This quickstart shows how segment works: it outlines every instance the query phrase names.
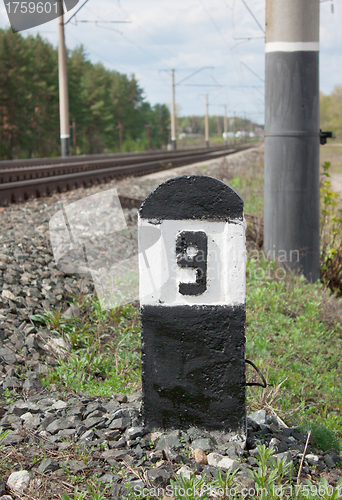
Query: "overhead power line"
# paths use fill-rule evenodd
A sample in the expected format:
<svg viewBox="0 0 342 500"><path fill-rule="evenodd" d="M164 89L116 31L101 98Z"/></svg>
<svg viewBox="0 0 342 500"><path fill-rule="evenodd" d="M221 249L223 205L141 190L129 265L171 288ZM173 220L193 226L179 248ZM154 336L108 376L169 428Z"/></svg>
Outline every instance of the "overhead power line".
<svg viewBox="0 0 342 500"><path fill-rule="evenodd" d="M213 18L204 5L202 1L203 0L199 0L199 1L206 13L208 17L209 17L213 24L215 28L219 35L227 46L229 46L227 41L226 40L223 36Z"/></svg>
<svg viewBox="0 0 342 500"><path fill-rule="evenodd" d="M233 37L234 40L246 40L248 41L254 39L265 39L265 36L262 36L258 37Z"/></svg>
<svg viewBox="0 0 342 500"><path fill-rule="evenodd" d="M265 80L263 79L243 62L241 60L241 64L246 67L249 71L261 81L264 83L265 83Z"/></svg>
<svg viewBox="0 0 342 500"><path fill-rule="evenodd" d="M188 86L205 87L223 87L226 85L214 84L186 84L183 86Z"/></svg>
<svg viewBox="0 0 342 500"><path fill-rule="evenodd" d="M105 29L116 32L119 34L129 42L139 48L140 50L154 59L158 61L163 62L162 60L143 48L138 44L130 39L122 32L113 28L112 28L105 26L101 26L102 23L130 23L133 21L109 21L100 19L98 15L93 13L94 12L90 11L91 12L98 17L98 21L89 21L91 20L79 21L80 22L94 22L97 27ZM77 13L88 1L89 0L86 0L82 5L74 14L68 21L69 22ZM125 11L120 6L121 10Z"/></svg>
<svg viewBox="0 0 342 500"><path fill-rule="evenodd" d="M162 60L152 54L141 47L140 45L133 41L128 38L125 34L118 30L104 26L99 26L98 24L98 27L112 31L114 31L118 33L122 36L129 42L136 46L142 51L154 59L160 61L158 62L163 62Z"/></svg>
<svg viewBox="0 0 342 500"><path fill-rule="evenodd" d="M88 1L89 0L85 0L85 1L77 10L64 24L65 25L69 23L73 17L77 16L76 15Z"/></svg>
<svg viewBox="0 0 342 500"><path fill-rule="evenodd" d="M194 75L205 69L214 69L214 67L203 67L195 71L191 74L188 76L184 78L179 82L175 85L180 85L180 84Z"/></svg>
<svg viewBox="0 0 342 500"><path fill-rule="evenodd" d="M96 23L94 24L103 23L131 23L131 21L111 21L91 20L76 20L76 24L79 23Z"/></svg>
<svg viewBox="0 0 342 500"><path fill-rule="evenodd" d="M177 57L176 54L175 54L169 50L166 46L159 43L159 41L148 32L145 27L141 26L140 24L135 21L133 25L137 26L149 36L151 40L165 51L167 52L174 57ZM118 4L119 8L127 15L129 15L129 13L124 9L122 7L119 0Z"/></svg>
<svg viewBox="0 0 342 500"><path fill-rule="evenodd" d="M242 0L243 3L255 21L259 27L263 32L264 34L265 32L265 30L261 25L254 14L249 7L245 1L246 0Z"/></svg>

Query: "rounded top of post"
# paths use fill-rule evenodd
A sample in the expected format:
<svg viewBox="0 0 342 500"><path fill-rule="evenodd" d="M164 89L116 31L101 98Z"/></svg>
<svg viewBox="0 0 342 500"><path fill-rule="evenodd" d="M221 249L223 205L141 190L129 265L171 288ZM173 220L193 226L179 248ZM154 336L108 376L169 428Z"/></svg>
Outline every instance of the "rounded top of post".
<svg viewBox="0 0 342 500"><path fill-rule="evenodd" d="M197 219L208 219L232 221L238 219L243 220L243 201L236 191L225 183L217 179L211 177L198 175L186 175L170 179L160 185L153 191L149 194L142 204L139 210L140 217L146 219L176 220Z"/></svg>

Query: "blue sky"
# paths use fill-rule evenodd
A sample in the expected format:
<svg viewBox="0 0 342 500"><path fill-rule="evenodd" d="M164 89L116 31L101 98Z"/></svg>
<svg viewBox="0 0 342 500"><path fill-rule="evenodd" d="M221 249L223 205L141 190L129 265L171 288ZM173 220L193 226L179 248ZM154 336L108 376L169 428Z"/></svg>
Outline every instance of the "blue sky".
<svg viewBox="0 0 342 500"><path fill-rule="evenodd" d="M171 100L171 68L175 68L176 84L196 71L201 70L176 87L176 102L179 115L203 115L205 108L205 93L209 94L209 114L223 114L223 105L227 105L227 114L247 117L257 123L264 124L264 33L258 24L265 26L265 0L245 0L257 20L255 20L241 0L157 0L89 0L76 17L77 25L72 21L65 26L66 45L70 49L83 44L90 60L94 62L101 62L105 67L129 74L135 74L147 100L152 104L159 103L169 104ZM320 84L322 92L329 94L336 84L342 84L342 0L328 0L321 3L320 36ZM57 20L36 28L22 32L23 36L39 33L54 45L57 45ZM9 25L7 14L3 2L0 8L0 26L4 28ZM64 17L66 22L85 0L80 0L78 6ZM102 21L131 21L124 24L106 23ZM81 23L85 20L98 22ZM334 14L330 7L334 4Z"/></svg>

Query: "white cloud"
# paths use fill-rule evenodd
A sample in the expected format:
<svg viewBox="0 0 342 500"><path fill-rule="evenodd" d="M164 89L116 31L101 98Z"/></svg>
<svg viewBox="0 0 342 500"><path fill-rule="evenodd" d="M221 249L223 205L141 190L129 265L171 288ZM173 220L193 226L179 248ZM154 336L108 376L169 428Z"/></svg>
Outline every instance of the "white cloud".
<svg viewBox="0 0 342 500"><path fill-rule="evenodd" d="M208 92L212 113L220 113L220 104L227 104L229 113L244 114L258 122L263 123L263 83L243 65L241 61L259 76L264 79L264 40L258 38L248 41L235 39L243 37L262 37L263 33L241 0L196 0L192 1L176 0L171 1L161 0L157 2L150 0L89 0L77 16L77 20L130 20L132 24L85 24L78 22L77 26L70 23L66 26L66 45L71 49L83 42L92 62L100 61L108 68L136 75L150 104L170 102L170 76L158 70L176 68L176 82L203 66L212 66L216 69L202 71L176 88L176 101L180 106L183 114L203 114L204 106L203 94ZM335 85L342 82L342 29L342 0L334 0L335 14L331 14L331 2L321 3L320 35L321 39L320 68L321 89L328 94ZM34 30L27 30L23 35L39 32L55 45L57 44L57 23L53 21ZM265 0L245 0L262 27L265 23ZM7 15L3 6L0 6L0 27L8 25ZM191 87L184 84L208 85ZM213 87L216 82L224 87ZM76 11L77 6L66 18Z"/></svg>

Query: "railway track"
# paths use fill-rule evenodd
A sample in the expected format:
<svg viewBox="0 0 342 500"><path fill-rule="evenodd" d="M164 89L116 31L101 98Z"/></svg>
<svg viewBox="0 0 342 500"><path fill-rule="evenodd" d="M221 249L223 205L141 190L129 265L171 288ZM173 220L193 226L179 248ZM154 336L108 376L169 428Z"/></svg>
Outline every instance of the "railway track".
<svg viewBox="0 0 342 500"><path fill-rule="evenodd" d="M158 171L168 169L201 161L205 161L230 154L252 146L247 144L233 148L224 147L208 148L191 150L160 152L162 151L128 154L94 155L83 157L32 159L0 162L0 206L24 201L32 197L42 197L57 192L69 191L76 188L130 176L139 176Z"/></svg>

